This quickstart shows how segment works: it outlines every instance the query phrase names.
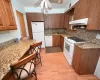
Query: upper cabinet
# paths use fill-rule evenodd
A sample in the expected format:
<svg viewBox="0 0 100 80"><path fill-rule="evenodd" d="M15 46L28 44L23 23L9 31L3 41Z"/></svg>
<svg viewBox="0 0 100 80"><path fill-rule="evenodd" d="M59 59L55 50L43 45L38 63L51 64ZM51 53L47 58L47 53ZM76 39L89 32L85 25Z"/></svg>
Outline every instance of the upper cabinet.
<svg viewBox="0 0 100 80"><path fill-rule="evenodd" d="M68 28L69 26L69 14L70 16L69 12L66 12L65 15L64 27L64 28Z"/></svg>
<svg viewBox="0 0 100 80"><path fill-rule="evenodd" d="M91 6L90 5L91 1L90 3L91 0L79 0L79 1L75 6L74 14L75 14L74 18L75 20L79 19L88 18L89 16Z"/></svg>
<svg viewBox="0 0 100 80"><path fill-rule="evenodd" d="M0 0L0 30L13 30L17 29L15 20L12 7L11 2L10 0Z"/></svg>
<svg viewBox="0 0 100 80"><path fill-rule="evenodd" d="M6 18L7 17L3 15L6 15L5 12L5 10L1 7L3 6L2 1L3 0L0 0L0 30L6 30L6 26L5 22L7 22Z"/></svg>
<svg viewBox="0 0 100 80"><path fill-rule="evenodd" d="M71 30L71 25L69 25L69 22L73 20L74 20L74 8L72 8L72 9L66 12L65 15L64 28L67 28L67 30Z"/></svg>
<svg viewBox="0 0 100 80"><path fill-rule="evenodd" d="M41 13L26 13L26 15L29 22L30 19L31 23L33 21L44 21L44 15Z"/></svg>
<svg viewBox="0 0 100 80"><path fill-rule="evenodd" d="M85 29L90 30L100 30L100 16L99 18L100 14L100 0L79 0L79 2L75 5L74 16L75 21L76 20L86 18L90 19L88 21L88 23L87 28Z"/></svg>
<svg viewBox="0 0 100 80"><path fill-rule="evenodd" d="M64 28L64 14L49 14L45 15L45 29L52 28Z"/></svg>
<svg viewBox="0 0 100 80"><path fill-rule="evenodd" d="M89 16L89 20L87 28L89 30L100 30L100 0L95 0L97 1L91 0L89 1L91 1L90 5L91 3L91 9L90 7L91 10Z"/></svg>

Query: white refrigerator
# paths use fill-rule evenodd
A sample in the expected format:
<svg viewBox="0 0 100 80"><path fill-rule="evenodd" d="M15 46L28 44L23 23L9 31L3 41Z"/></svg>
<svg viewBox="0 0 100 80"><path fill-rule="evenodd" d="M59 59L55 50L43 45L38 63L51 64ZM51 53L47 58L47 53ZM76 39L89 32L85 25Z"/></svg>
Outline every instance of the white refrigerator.
<svg viewBox="0 0 100 80"><path fill-rule="evenodd" d="M33 40L36 40L37 42L42 41L42 46L40 47L45 48L45 44L44 35L44 22L31 22L32 28Z"/></svg>

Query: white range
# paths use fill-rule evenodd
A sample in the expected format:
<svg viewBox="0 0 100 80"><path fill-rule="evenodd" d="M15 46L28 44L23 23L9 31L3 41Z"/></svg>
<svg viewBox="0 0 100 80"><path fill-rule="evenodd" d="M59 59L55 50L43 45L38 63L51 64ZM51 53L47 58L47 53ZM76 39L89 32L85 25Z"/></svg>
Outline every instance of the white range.
<svg viewBox="0 0 100 80"><path fill-rule="evenodd" d="M78 37L65 37L64 40L64 54L69 64L72 65L73 56L74 52L74 47L75 43L84 43L85 41L85 40L77 38Z"/></svg>

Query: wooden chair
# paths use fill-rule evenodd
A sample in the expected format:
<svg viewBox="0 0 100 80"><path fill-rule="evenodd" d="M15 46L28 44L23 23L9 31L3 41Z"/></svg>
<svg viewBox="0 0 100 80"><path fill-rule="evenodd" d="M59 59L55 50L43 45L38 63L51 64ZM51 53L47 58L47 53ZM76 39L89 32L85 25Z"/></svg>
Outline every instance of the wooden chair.
<svg viewBox="0 0 100 80"><path fill-rule="evenodd" d="M16 79L17 80L24 80L30 76L32 76L33 73L35 77L35 80L37 80L37 75L35 69L35 65L34 60L36 59L36 55L35 51L34 53L29 55L28 52L31 50L29 49L28 49L25 54L27 54L27 56L21 59L17 62L13 64L10 65L11 70L14 75Z"/></svg>
<svg viewBox="0 0 100 80"><path fill-rule="evenodd" d="M30 45L30 47L32 51L32 53L36 52L36 64L37 66L40 62L42 66L41 58L41 54L40 56L41 50L41 48L42 42L37 42L39 43L36 43L32 45Z"/></svg>

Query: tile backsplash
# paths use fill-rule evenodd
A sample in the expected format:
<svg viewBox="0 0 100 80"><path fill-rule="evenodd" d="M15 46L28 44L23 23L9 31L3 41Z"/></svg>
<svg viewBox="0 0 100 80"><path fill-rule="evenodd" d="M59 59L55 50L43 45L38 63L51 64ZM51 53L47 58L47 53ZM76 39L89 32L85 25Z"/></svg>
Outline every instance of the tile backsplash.
<svg viewBox="0 0 100 80"><path fill-rule="evenodd" d="M83 29L79 29L76 31L68 31L65 29L46 29L45 32L45 34L52 34L56 33L67 34L78 37L82 39L84 39L89 42L96 43L94 44L99 44L100 46L100 39L96 39L97 34L100 34L100 31L95 31Z"/></svg>
<svg viewBox="0 0 100 80"><path fill-rule="evenodd" d="M65 29L45 29L45 34L53 34L57 33L64 34L65 33Z"/></svg>
<svg viewBox="0 0 100 80"><path fill-rule="evenodd" d="M99 34L100 34L100 31L90 31L83 29L79 29L76 31L71 32L73 31L66 31L64 32L73 36L80 37L78 38L85 39L87 41L97 44L100 44L100 39L96 39L96 35Z"/></svg>

